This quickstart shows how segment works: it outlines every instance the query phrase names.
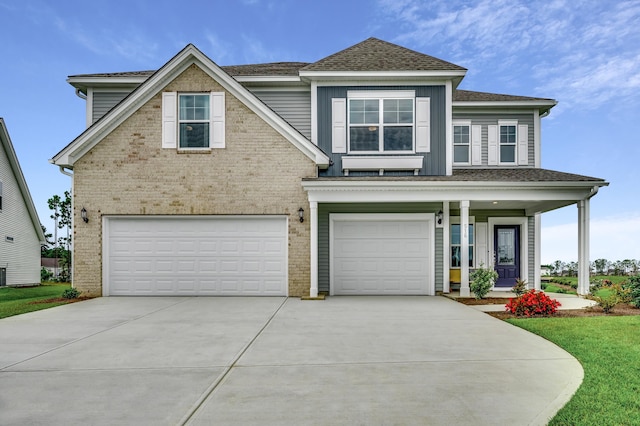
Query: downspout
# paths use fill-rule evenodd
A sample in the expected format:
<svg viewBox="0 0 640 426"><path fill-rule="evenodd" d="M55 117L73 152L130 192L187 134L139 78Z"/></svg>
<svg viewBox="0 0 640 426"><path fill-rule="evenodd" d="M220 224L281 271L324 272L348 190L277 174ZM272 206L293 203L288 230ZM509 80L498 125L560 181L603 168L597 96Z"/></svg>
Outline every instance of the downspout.
<svg viewBox="0 0 640 426"><path fill-rule="evenodd" d="M87 95L83 93L82 92L80 88L76 88L75 93L78 97L84 100L88 99L87 98Z"/></svg>
<svg viewBox="0 0 640 426"><path fill-rule="evenodd" d="M67 176L71 177L71 203L72 201L71 210L71 229L75 230L74 207L75 202L74 191L74 174L66 170L65 171L65 166L59 165L59 171L63 174ZM75 266L75 260L74 247L75 239L76 238L72 239L71 252L71 264L72 266L70 275L72 287L76 287L74 285L75 273L74 274Z"/></svg>

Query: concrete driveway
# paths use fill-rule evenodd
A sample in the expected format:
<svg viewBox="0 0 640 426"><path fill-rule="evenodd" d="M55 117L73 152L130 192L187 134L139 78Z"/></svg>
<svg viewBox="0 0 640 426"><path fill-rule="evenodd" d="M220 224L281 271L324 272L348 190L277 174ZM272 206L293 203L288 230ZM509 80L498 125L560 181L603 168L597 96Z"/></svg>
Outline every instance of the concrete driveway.
<svg viewBox="0 0 640 426"><path fill-rule="evenodd" d="M324 301L303 301L292 298L224 298L204 297L130 298L100 298L0 320L0 425L169 425L182 424L205 425L360 425L447 425L544 424L569 399L582 381L582 367L572 356L543 339L443 297L331 297Z"/></svg>

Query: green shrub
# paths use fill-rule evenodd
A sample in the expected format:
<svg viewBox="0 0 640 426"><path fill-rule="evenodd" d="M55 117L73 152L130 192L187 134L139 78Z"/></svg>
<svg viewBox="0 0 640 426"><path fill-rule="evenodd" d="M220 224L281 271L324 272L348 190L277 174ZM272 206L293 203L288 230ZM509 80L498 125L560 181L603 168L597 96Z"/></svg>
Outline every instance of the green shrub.
<svg viewBox="0 0 640 426"><path fill-rule="evenodd" d="M63 291L62 296L63 298L68 299L74 299L79 297L80 293L80 291L75 288L68 288Z"/></svg>
<svg viewBox="0 0 640 426"><path fill-rule="evenodd" d="M605 313L611 313L617 304L622 303L628 303L632 302L632 289L622 285L621 283L614 284L607 280L602 280L603 282L608 282L608 284L600 287L597 292L591 291L588 298L595 301L602 308Z"/></svg>
<svg viewBox="0 0 640 426"><path fill-rule="evenodd" d="M41 282L50 281L53 275L53 274L46 269L47 268L42 267L41 270Z"/></svg>
<svg viewBox="0 0 640 426"><path fill-rule="evenodd" d="M490 291L498 277L498 274L495 270L486 268L482 264L480 267L474 270L470 277L470 289L474 294L475 299L481 299L485 297L488 292Z"/></svg>
<svg viewBox="0 0 640 426"><path fill-rule="evenodd" d="M516 284L512 287L511 292L512 292L517 295L515 296L520 296L527 292L526 281L519 278L516 278Z"/></svg>
<svg viewBox="0 0 640 426"><path fill-rule="evenodd" d="M546 282L542 282L541 285L541 289L544 290L548 287L548 284Z"/></svg>
<svg viewBox="0 0 640 426"><path fill-rule="evenodd" d="M535 316L548 316L556 313L557 309L561 304L556 300L551 298L542 292L536 292L535 289L531 289L530 291L519 297L510 299L508 303L505 306L507 311L518 316L524 316L528 317Z"/></svg>
<svg viewBox="0 0 640 426"><path fill-rule="evenodd" d="M637 308L640 308L640 275L636 275L629 278L627 286L629 290L629 295L630 301L629 303Z"/></svg>

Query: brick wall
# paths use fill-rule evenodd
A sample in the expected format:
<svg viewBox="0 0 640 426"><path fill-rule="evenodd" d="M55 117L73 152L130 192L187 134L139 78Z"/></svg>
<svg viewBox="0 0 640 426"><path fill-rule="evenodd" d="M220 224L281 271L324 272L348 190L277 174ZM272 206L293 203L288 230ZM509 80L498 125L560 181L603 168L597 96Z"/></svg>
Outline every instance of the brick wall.
<svg viewBox="0 0 640 426"><path fill-rule="evenodd" d="M74 164L75 221L74 240L75 254L74 285L86 294L102 295L102 215L184 215L247 214L289 215L289 295L294 296L308 295L310 283L309 256L309 222L299 223L296 213L301 206L309 213L307 197L301 186L301 178L316 176L315 164L227 91L226 98L226 148L204 153L185 153L161 148L161 92L155 96ZM193 64L162 91L223 91L222 87ZM85 224L79 216L82 207L86 208L90 221Z"/></svg>

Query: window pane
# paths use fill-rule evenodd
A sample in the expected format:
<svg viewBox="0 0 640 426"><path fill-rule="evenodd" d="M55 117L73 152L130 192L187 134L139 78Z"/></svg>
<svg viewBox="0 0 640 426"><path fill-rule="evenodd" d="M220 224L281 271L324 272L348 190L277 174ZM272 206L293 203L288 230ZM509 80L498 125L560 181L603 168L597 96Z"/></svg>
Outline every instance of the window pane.
<svg viewBox="0 0 640 426"><path fill-rule="evenodd" d="M411 151L413 148L413 127L384 127L384 151Z"/></svg>
<svg viewBox="0 0 640 426"><path fill-rule="evenodd" d="M379 120L379 105L377 100L359 100L350 100L350 111L349 118L351 124L378 124Z"/></svg>
<svg viewBox="0 0 640 426"><path fill-rule="evenodd" d="M452 224L451 227L451 244L455 244L459 245L461 243L460 226L459 224Z"/></svg>
<svg viewBox="0 0 640 426"><path fill-rule="evenodd" d="M454 126L454 144L469 144L469 126Z"/></svg>
<svg viewBox="0 0 640 426"><path fill-rule="evenodd" d="M371 126L367 127L350 127L350 151L379 151L379 127L375 126Z"/></svg>
<svg viewBox="0 0 640 426"><path fill-rule="evenodd" d="M469 149L468 145L463 145L459 146L454 146L454 162L461 163L468 163L469 161Z"/></svg>
<svg viewBox="0 0 640 426"><path fill-rule="evenodd" d="M209 95L180 95L179 120L209 120Z"/></svg>
<svg viewBox="0 0 640 426"><path fill-rule="evenodd" d="M209 123L180 123L180 148L209 148Z"/></svg>
<svg viewBox="0 0 640 426"><path fill-rule="evenodd" d="M473 224L469 224L469 244L474 244L474 226Z"/></svg>
<svg viewBox="0 0 640 426"><path fill-rule="evenodd" d="M461 261L460 251L460 247L458 246L452 246L451 249L451 267L460 267L461 265L460 261Z"/></svg>
<svg viewBox="0 0 640 426"><path fill-rule="evenodd" d="M511 145L504 145L500 147L500 162L515 162L515 146Z"/></svg>
<svg viewBox="0 0 640 426"><path fill-rule="evenodd" d="M515 265L515 233L514 229L498 229L497 265Z"/></svg>
<svg viewBox="0 0 640 426"><path fill-rule="evenodd" d="M392 124L399 123L413 123L413 101L409 99L386 99L383 101L384 107L384 123L388 123Z"/></svg>
<svg viewBox="0 0 640 426"><path fill-rule="evenodd" d="M500 143L503 144L515 144L516 142L516 130L515 126L500 126Z"/></svg>
<svg viewBox="0 0 640 426"><path fill-rule="evenodd" d="M469 248L469 267L473 267L473 248L471 245Z"/></svg>

